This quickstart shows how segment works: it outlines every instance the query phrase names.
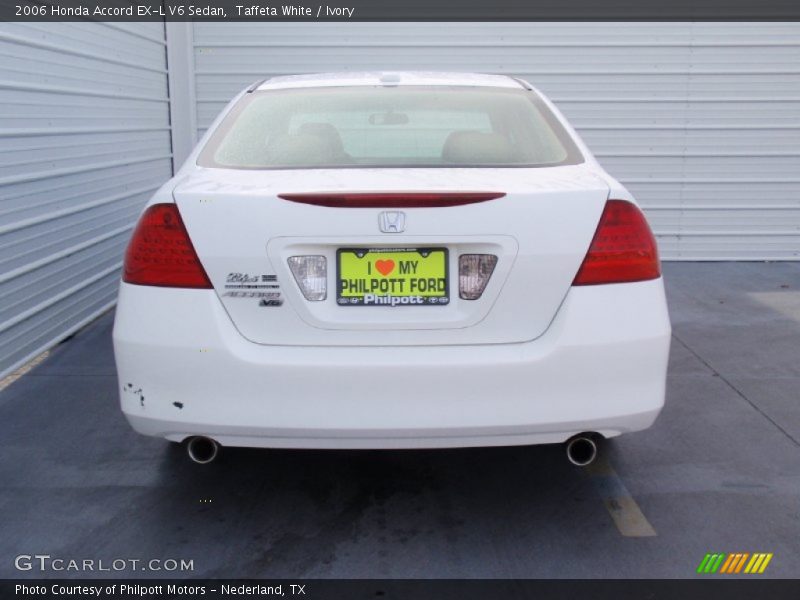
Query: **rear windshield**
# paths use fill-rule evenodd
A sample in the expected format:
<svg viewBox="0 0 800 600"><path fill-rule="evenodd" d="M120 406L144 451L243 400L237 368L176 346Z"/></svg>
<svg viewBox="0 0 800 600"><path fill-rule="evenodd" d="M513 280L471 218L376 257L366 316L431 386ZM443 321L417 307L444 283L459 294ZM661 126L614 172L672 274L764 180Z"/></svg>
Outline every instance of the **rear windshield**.
<svg viewBox="0 0 800 600"><path fill-rule="evenodd" d="M535 93L520 89L434 86L400 86L396 87L343 87L263 91L246 94L219 126L200 155L198 165L208 167L251 169L393 167L540 167L581 163L583 159L570 136Z"/></svg>

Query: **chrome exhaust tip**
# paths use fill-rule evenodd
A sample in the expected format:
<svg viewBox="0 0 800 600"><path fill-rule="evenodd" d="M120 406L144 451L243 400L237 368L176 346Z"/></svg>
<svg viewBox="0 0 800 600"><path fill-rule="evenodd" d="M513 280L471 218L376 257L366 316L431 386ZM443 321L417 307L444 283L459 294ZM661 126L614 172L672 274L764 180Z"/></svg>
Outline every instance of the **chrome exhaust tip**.
<svg viewBox="0 0 800 600"><path fill-rule="evenodd" d="M596 459L598 450L596 443L589 434L579 434L569 439L565 444L565 447L568 460L574 465L581 467L588 466Z"/></svg>
<svg viewBox="0 0 800 600"><path fill-rule="evenodd" d="M186 446L188 455L193 462L200 464L208 464L215 460L219 452L219 444L214 440L210 438L202 436L196 436L189 439Z"/></svg>

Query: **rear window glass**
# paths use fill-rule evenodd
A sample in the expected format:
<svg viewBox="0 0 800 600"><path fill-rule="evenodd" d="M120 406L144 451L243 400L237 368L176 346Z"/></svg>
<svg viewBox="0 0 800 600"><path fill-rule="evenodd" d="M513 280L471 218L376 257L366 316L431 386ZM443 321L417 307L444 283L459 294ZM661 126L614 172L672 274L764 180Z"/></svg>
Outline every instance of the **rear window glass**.
<svg viewBox="0 0 800 600"><path fill-rule="evenodd" d="M201 153L198 164L207 167L254 169L388 167L539 167L581 163L583 159L569 135L536 94L520 89L431 86L430 87L343 87L263 91L246 94L223 121Z"/></svg>

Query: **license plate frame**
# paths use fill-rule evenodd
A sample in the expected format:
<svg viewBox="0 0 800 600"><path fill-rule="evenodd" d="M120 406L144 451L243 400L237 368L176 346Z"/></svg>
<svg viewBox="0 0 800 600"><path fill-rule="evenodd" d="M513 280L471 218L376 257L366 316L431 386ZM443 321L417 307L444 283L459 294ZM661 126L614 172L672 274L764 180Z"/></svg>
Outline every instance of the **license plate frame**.
<svg viewBox="0 0 800 600"><path fill-rule="evenodd" d="M337 249L336 256L336 305L343 307L367 306L396 307L447 306L450 302L450 278L449 251L447 247L434 246L430 247L393 248L345 247ZM375 261L393 261L399 274L400 266L397 262L402 255L408 255L410 260L415 254L427 260L432 255L441 254L443 261L443 275L435 277L437 290L435 294L426 290L413 295L409 288L416 285L418 292L420 276L417 284L409 283L413 277L403 279L407 284L391 284L394 288L401 287L400 293L386 293L372 294L379 299L367 302L372 284L370 279L370 291L366 292L367 284L364 284L364 290L358 290L360 295L344 295L344 283L342 275L342 259L345 254L355 255L361 260L372 255L380 255ZM385 274L374 273L373 279L378 281L396 279L388 277L392 272ZM431 278L425 278L428 285Z"/></svg>

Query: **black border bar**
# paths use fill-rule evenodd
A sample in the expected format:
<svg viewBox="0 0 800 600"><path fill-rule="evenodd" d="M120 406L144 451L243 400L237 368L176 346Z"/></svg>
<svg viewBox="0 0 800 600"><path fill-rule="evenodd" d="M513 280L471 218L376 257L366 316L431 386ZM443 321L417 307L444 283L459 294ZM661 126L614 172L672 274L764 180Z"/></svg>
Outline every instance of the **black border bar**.
<svg viewBox="0 0 800 600"><path fill-rule="evenodd" d="M90 20L101 21L279 21L295 22L400 21L775 21L800 21L800 1L796 0L295 0L102 0L0 0L0 20L33 22ZM260 9L243 14L236 5Z"/></svg>
<svg viewBox="0 0 800 600"><path fill-rule="evenodd" d="M772 600L795 599L800 597L800 580L727 577L717 577L681 580L392 580L373 579L353 580L288 579L260 580L169 580L165 579L133 580L128 579L0 580L0 599L34 598L52 600L83 600L89 598L104 600L172 600L176 598L200 598L211 600L238 598L290 598L297 600L512 600L520 599L557 600L572 598L585 598L593 600L751 600L755 598L768 598ZM37 593L23 593L17 586L37 587ZM242 586L258 589L241 595ZM225 586L237 588L236 594L226 593ZM100 595L90 590L101 588ZM265 593L263 589L271 589L271 593ZM123 594L123 586L129 586Z"/></svg>

